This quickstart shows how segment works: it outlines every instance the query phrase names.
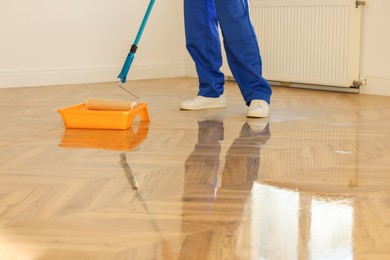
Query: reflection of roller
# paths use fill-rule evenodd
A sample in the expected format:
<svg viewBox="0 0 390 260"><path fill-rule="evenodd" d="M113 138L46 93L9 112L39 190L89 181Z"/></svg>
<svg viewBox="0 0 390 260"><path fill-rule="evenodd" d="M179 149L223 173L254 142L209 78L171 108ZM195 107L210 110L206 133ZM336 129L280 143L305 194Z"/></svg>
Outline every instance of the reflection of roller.
<svg viewBox="0 0 390 260"><path fill-rule="evenodd" d="M136 107L137 106L137 102L133 101L119 100L110 99L94 98L88 98L86 102L86 108L90 110L111 111L127 111L132 109Z"/></svg>
<svg viewBox="0 0 390 260"><path fill-rule="evenodd" d="M130 185L133 190L138 190L137 184L135 180L135 178L127 162L126 153L120 153L120 163L122 168L126 175L128 181Z"/></svg>
<svg viewBox="0 0 390 260"><path fill-rule="evenodd" d="M122 168L126 175L126 177L131 187L135 192L136 197L138 201L142 203L142 205L146 212L148 216L152 216L152 214L146 202L142 196L137 183L130 167L127 161L126 153L124 152L120 154L120 163ZM156 222L153 218L148 218L150 221L150 223L159 236L163 235L162 234L162 233Z"/></svg>

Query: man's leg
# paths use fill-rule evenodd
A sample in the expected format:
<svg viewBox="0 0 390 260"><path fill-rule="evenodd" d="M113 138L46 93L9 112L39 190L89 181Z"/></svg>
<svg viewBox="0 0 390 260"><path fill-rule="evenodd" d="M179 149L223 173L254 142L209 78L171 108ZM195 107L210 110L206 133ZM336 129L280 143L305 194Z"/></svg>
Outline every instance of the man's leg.
<svg viewBox="0 0 390 260"><path fill-rule="evenodd" d="M218 23L215 8L214 0L184 0L185 31L186 35L186 47L196 65L199 81L199 91L198 95L205 97L217 98L224 92L224 76L220 70L222 63L221 49L218 28Z"/></svg>
<svg viewBox="0 0 390 260"><path fill-rule="evenodd" d="M229 66L241 91L247 106L253 100L265 100L269 105L272 92L270 85L262 75L262 62L259 48L257 40L249 15L249 9L247 0L214 0L216 7L218 17L224 38L224 44Z"/></svg>

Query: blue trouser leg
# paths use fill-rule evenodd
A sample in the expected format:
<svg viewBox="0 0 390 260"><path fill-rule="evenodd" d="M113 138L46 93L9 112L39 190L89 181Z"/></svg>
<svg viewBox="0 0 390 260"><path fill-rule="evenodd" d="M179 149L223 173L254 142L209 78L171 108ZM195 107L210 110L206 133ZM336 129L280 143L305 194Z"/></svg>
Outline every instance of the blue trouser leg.
<svg viewBox="0 0 390 260"><path fill-rule="evenodd" d="M252 99L261 99L270 103L270 99L272 92L270 85L262 75L262 62L257 40L249 15L249 9L247 0L184 0L184 6L186 37L186 45L189 52L195 62L199 80L199 95L210 97L217 97L223 93L224 76L219 70L222 64L221 50L218 32L218 21L221 27L224 40L224 44L229 66L238 85L245 101L248 106Z"/></svg>
<svg viewBox="0 0 390 260"><path fill-rule="evenodd" d="M221 47L218 30L218 24L214 1L215 0L184 0L185 27L186 37L186 46L188 51L195 63L199 81L199 90L198 95L209 97L218 97L224 92L224 75L221 73L220 68L222 64Z"/></svg>
<svg viewBox="0 0 390 260"><path fill-rule="evenodd" d="M270 103L270 99L272 92L270 85L266 79L262 76L262 62L259 48L257 40L249 15L249 8L247 0L215 0L215 4L217 12L219 23L221 27L224 41L224 45L228 61L229 66L245 100L247 105L254 99L261 99Z"/></svg>

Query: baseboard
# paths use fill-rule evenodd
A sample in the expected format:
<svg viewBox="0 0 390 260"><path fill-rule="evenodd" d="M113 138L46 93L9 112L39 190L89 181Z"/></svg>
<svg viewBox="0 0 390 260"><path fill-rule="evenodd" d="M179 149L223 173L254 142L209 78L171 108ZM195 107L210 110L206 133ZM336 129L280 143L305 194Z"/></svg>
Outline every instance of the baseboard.
<svg viewBox="0 0 390 260"><path fill-rule="evenodd" d="M26 87L35 86L60 85L67 84L75 84L92 83L116 81L121 68L120 66L92 66L90 67L66 68L40 68L28 70L0 70L0 88ZM140 65L133 65L130 70L128 75L128 79L137 80L144 79L159 78L180 77L186 75L186 66L182 63L180 64L162 64Z"/></svg>
<svg viewBox="0 0 390 260"><path fill-rule="evenodd" d="M362 78L366 79L367 83L367 85L363 86L360 87L360 93L363 94L377 95L384 96L390 96L390 76L370 75L365 75L360 78Z"/></svg>
<svg viewBox="0 0 390 260"><path fill-rule="evenodd" d="M359 78L366 81L367 85L360 86L359 89L351 88L338 87L326 86L306 84L292 83L285 84L271 81L270 82L273 86L277 86L292 87L299 88L314 89L332 91L346 92L364 94L373 95L386 96L390 96L390 76L380 76L376 75L370 76L364 75ZM234 77L228 76L227 75L226 80L234 81Z"/></svg>

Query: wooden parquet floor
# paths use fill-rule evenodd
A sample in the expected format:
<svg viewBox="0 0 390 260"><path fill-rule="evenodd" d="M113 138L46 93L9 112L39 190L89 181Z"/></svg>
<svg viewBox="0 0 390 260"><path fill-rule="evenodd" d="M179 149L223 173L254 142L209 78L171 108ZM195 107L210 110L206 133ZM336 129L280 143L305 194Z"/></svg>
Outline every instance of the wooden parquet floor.
<svg viewBox="0 0 390 260"><path fill-rule="evenodd" d="M192 78L129 81L127 88L140 96L149 106L151 123L135 122L132 128L124 131L65 129L56 109L86 101L87 97L126 98L127 94L118 88L115 83L53 86L26 88L0 89L0 259L258 259L390 259L390 97L384 97L275 87L271 107L271 116L267 119L246 119L246 108L236 85L230 81L226 85L228 108L199 111L179 111L179 105L182 100L193 97L197 91L197 80Z"/></svg>

